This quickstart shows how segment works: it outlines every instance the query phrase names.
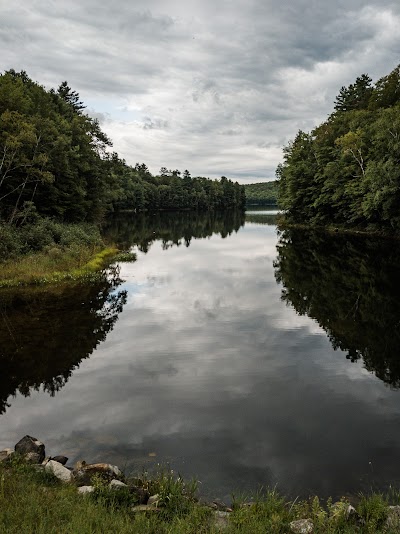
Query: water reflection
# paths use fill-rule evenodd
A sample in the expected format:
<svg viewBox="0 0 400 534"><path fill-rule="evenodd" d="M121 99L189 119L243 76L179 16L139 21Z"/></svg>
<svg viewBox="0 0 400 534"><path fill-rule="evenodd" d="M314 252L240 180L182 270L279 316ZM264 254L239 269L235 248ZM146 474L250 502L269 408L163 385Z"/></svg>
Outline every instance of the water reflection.
<svg viewBox="0 0 400 534"><path fill-rule="evenodd" d="M283 284L282 300L294 307L298 314L311 316L326 332L334 349L341 349L352 362L362 359L367 370L373 373L387 384L396 388L400 387L400 246L394 241L345 235L329 235L296 229L281 232L278 244L278 256L274 264L276 280Z"/></svg>
<svg viewBox="0 0 400 534"><path fill-rule="evenodd" d="M105 340L107 335L113 328L126 302L126 291L116 291L116 287L122 283L116 271L106 274L101 280L88 284L55 286L43 288L22 288L15 290L2 290L0 294L0 413L6 412L8 398L18 392L25 396L29 396L32 390L38 390L42 386L44 391L52 396L64 386L82 360L90 356L99 343Z"/></svg>
<svg viewBox="0 0 400 534"><path fill-rule="evenodd" d="M398 259L394 246L341 237L307 236L299 232L281 234L277 252L276 226L242 218L244 214L148 214L138 217L125 215L108 226L109 235L137 252L138 261L121 265L122 286L78 289L68 295L58 288L37 296L12 295L0 308L5 313L0 352L6 355L1 382L3 400L27 383L30 400L18 392L1 418L0 448L11 445L28 432L46 441L49 454L64 453L74 460L108 461L137 472L167 462L184 476L201 479L201 493L228 499L231 492L249 492L262 486L275 486L292 497L316 492L323 496L340 497L344 492L387 488L388 484L399 486L400 466L397 461L400 444L399 392L384 385L399 383L394 349L398 340ZM58 376L63 384L80 360L68 382L53 398L39 389L42 382L51 384ZM351 359L361 356L385 382L344 356L350 352ZM22 348L17 353L8 326ZM80 361L95 348L93 357ZM383 362L379 360L379 340ZM22 354L21 363L14 361Z"/></svg>
<svg viewBox="0 0 400 534"><path fill-rule="evenodd" d="M184 245L189 248L192 239L196 239L210 237L214 234L218 234L223 238L230 236L233 232L237 233L245 222L244 212L240 210L231 210L226 212L209 211L205 212L174 212L138 213L140 214L127 213L122 216L118 215L108 220L104 228L104 233L112 242L116 243L122 248L127 248L136 245L141 252L147 253L154 242L161 241L164 250L174 246Z"/></svg>

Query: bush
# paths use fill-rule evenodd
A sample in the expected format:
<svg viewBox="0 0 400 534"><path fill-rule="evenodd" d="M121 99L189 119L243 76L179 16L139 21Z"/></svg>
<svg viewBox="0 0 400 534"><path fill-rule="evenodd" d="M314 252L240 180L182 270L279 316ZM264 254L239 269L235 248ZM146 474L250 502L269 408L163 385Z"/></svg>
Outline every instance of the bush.
<svg viewBox="0 0 400 534"><path fill-rule="evenodd" d="M16 228L6 225L0 225L0 261L16 256L21 254L23 248L19 233Z"/></svg>
<svg viewBox="0 0 400 534"><path fill-rule="evenodd" d="M24 254L28 254L34 252L46 252L59 247L63 249L78 249L82 247L95 246L100 246L102 242L101 236L98 228L94 225L84 223L78 224L64 224L47 218L43 218L30 225L18 227L7 225L0 225L0 261L4 261L18 256Z"/></svg>

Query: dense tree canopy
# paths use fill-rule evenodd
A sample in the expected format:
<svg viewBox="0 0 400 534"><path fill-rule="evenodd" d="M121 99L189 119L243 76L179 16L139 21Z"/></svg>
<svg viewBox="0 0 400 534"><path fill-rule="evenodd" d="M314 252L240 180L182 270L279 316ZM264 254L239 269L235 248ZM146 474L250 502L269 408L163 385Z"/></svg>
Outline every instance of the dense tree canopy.
<svg viewBox="0 0 400 534"><path fill-rule="evenodd" d="M245 185L246 203L248 205L257 205L261 206L272 205L276 205L278 192L277 181L270 181L261 183L247 184Z"/></svg>
<svg viewBox="0 0 400 534"><path fill-rule="evenodd" d="M309 133L299 131L295 138L284 149L284 161L277 169L279 192L279 205L286 210L288 219L297 222L309 222L319 224L341 224L396 231L400 229L400 66L372 86L370 77L363 75L347 88L343 86L335 102L335 110L326 121Z"/></svg>
<svg viewBox="0 0 400 534"><path fill-rule="evenodd" d="M145 164L138 164L133 168L110 151L111 142L101 129L98 121L84 112L85 107L78 94L63 81L57 90L48 90L31 80L25 72L10 70L0 76L0 223L22 224L34 215L51 216L63 221L98 221L109 211L121 209L139 210L152 209L204 209L243 207L245 200L244 188L224 177L219 181L200 177L192 178L188 170L182 174L177 170L161 169L159 176L152 176Z"/></svg>

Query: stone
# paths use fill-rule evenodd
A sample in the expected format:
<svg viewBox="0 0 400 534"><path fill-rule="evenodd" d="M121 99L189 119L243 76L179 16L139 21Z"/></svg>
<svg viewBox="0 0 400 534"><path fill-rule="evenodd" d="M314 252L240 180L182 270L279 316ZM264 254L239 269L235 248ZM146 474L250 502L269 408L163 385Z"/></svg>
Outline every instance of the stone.
<svg viewBox="0 0 400 534"><path fill-rule="evenodd" d="M309 519L302 519L300 520L296 520L291 522L289 526L290 526L291 531L296 534L311 534L313 531L314 527L313 522Z"/></svg>
<svg viewBox="0 0 400 534"><path fill-rule="evenodd" d="M159 495L157 494L154 495L149 497L147 504L149 506L153 506L153 505L157 506L158 504L159 499Z"/></svg>
<svg viewBox="0 0 400 534"><path fill-rule="evenodd" d="M73 480L73 476L70 470L69 470L65 467L59 463L53 460L51 460L46 464L45 469L46 471L51 473L60 480L67 483L72 481Z"/></svg>
<svg viewBox="0 0 400 534"><path fill-rule="evenodd" d="M140 505L141 504L146 504L150 496L148 491L142 487L134 486L130 485L129 488L130 491L135 497L136 502Z"/></svg>
<svg viewBox="0 0 400 534"><path fill-rule="evenodd" d="M60 455L59 456L55 456L51 458L52 460L56 461L61 464L64 465L67 463L68 459L68 457Z"/></svg>
<svg viewBox="0 0 400 534"><path fill-rule="evenodd" d="M25 461L32 464L41 464L42 462L41 456L39 453L35 452L28 452L24 457Z"/></svg>
<svg viewBox="0 0 400 534"><path fill-rule="evenodd" d="M229 527L229 512L219 510L214 512L215 516L215 527L219 530L223 530Z"/></svg>
<svg viewBox="0 0 400 534"><path fill-rule="evenodd" d="M358 513L355 508L351 505L348 505L347 509L346 510L346 519L348 519L352 517L358 517Z"/></svg>
<svg viewBox="0 0 400 534"><path fill-rule="evenodd" d="M211 505L210 505L213 509L223 511L227 511L227 505L222 501L218 499L216 499L212 501Z"/></svg>
<svg viewBox="0 0 400 534"><path fill-rule="evenodd" d="M389 506L388 514L385 525L386 529L389 530L396 532L400 531L400 506L396 505L398 506Z"/></svg>
<svg viewBox="0 0 400 534"><path fill-rule="evenodd" d="M122 473L117 466L114 466L110 464L103 463L91 464L87 464L83 462L79 462L80 468L76 464L72 473L78 485L90 485L93 475L100 475L106 480L110 481L114 479L122 477Z"/></svg>
<svg viewBox="0 0 400 534"><path fill-rule="evenodd" d="M43 443L32 436L26 435L15 445L15 452L25 457L29 453L36 453L39 455L40 461L36 463L41 463L45 457L45 447Z"/></svg>
<svg viewBox="0 0 400 534"><path fill-rule="evenodd" d="M78 488L78 493L83 495L88 494L93 492L95 488L92 486L82 486Z"/></svg>
<svg viewBox="0 0 400 534"><path fill-rule="evenodd" d="M115 479L110 482L109 487L112 489L117 489L128 488L127 484L126 484L121 481Z"/></svg>
<svg viewBox="0 0 400 534"><path fill-rule="evenodd" d="M0 463L6 462L10 461L11 458L14 453L15 452L11 449L8 448L1 451L0 452Z"/></svg>

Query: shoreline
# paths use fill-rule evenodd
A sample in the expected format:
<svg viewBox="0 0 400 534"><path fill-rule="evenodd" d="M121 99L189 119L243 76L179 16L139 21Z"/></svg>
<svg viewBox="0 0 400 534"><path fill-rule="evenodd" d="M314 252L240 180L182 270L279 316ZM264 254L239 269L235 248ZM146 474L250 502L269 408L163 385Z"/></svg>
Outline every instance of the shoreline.
<svg viewBox="0 0 400 534"><path fill-rule="evenodd" d="M88 250L84 251L87 260L84 264L80 266L79 257L70 268L63 270L58 270L57 268L43 269L40 275L37 274L37 265L42 258L47 255L41 252L26 255L14 260L9 260L0 264L0 274L3 268L11 270L14 264L18 263L21 270L11 277L0 278L0 289L18 287L60 283L89 279L99 273L111 263L118 260L121 251L117 248L113 246L99 248L94 252L88 253ZM57 257L57 262L63 262L63 257L69 255L71 251L67 250L62 252ZM34 273L31 272L31 267L34 267ZM52 260L46 256L46 260ZM128 261L126 257L124 261Z"/></svg>
<svg viewBox="0 0 400 534"><path fill-rule="evenodd" d="M396 235L391 233L377 230L368 230L364 228L352 227L348 227L337 225L325 225L327 226L313 224L297 223L286 221L284 215L277 214L277 223L276 225L279 230L292 229L290 228L300 229L324 233L331 235L348 235L366 237L381 238L394 241L400 241L400 235Z"/></svg>
<svg viewBox="0 0 400 534"><path fill-rule="evenodd" d="M272 533L316 534L353 533L400 533L400 491L392 491L391 495L374 494L360 495L358 503L354 505L345 497L334 503L330 498L323 504L317 496L301 500L287 500L274 489L258 493L249 501L244 497L234 498L231 507L217 499L208 503L197 495L198 481L186 481L171 471L161 469L153 478L144 473L127 476L116 466L106 463L89 464L81 460L72 467L67 467L68 458L64 456L46 456L45 445L36 438L26 435L14 447L0 451L0 531L26 533L36 532L79 533L113 532L124 533L191 534L204 533L215 534L219 532L248 534L265 532Z"/></svg>

